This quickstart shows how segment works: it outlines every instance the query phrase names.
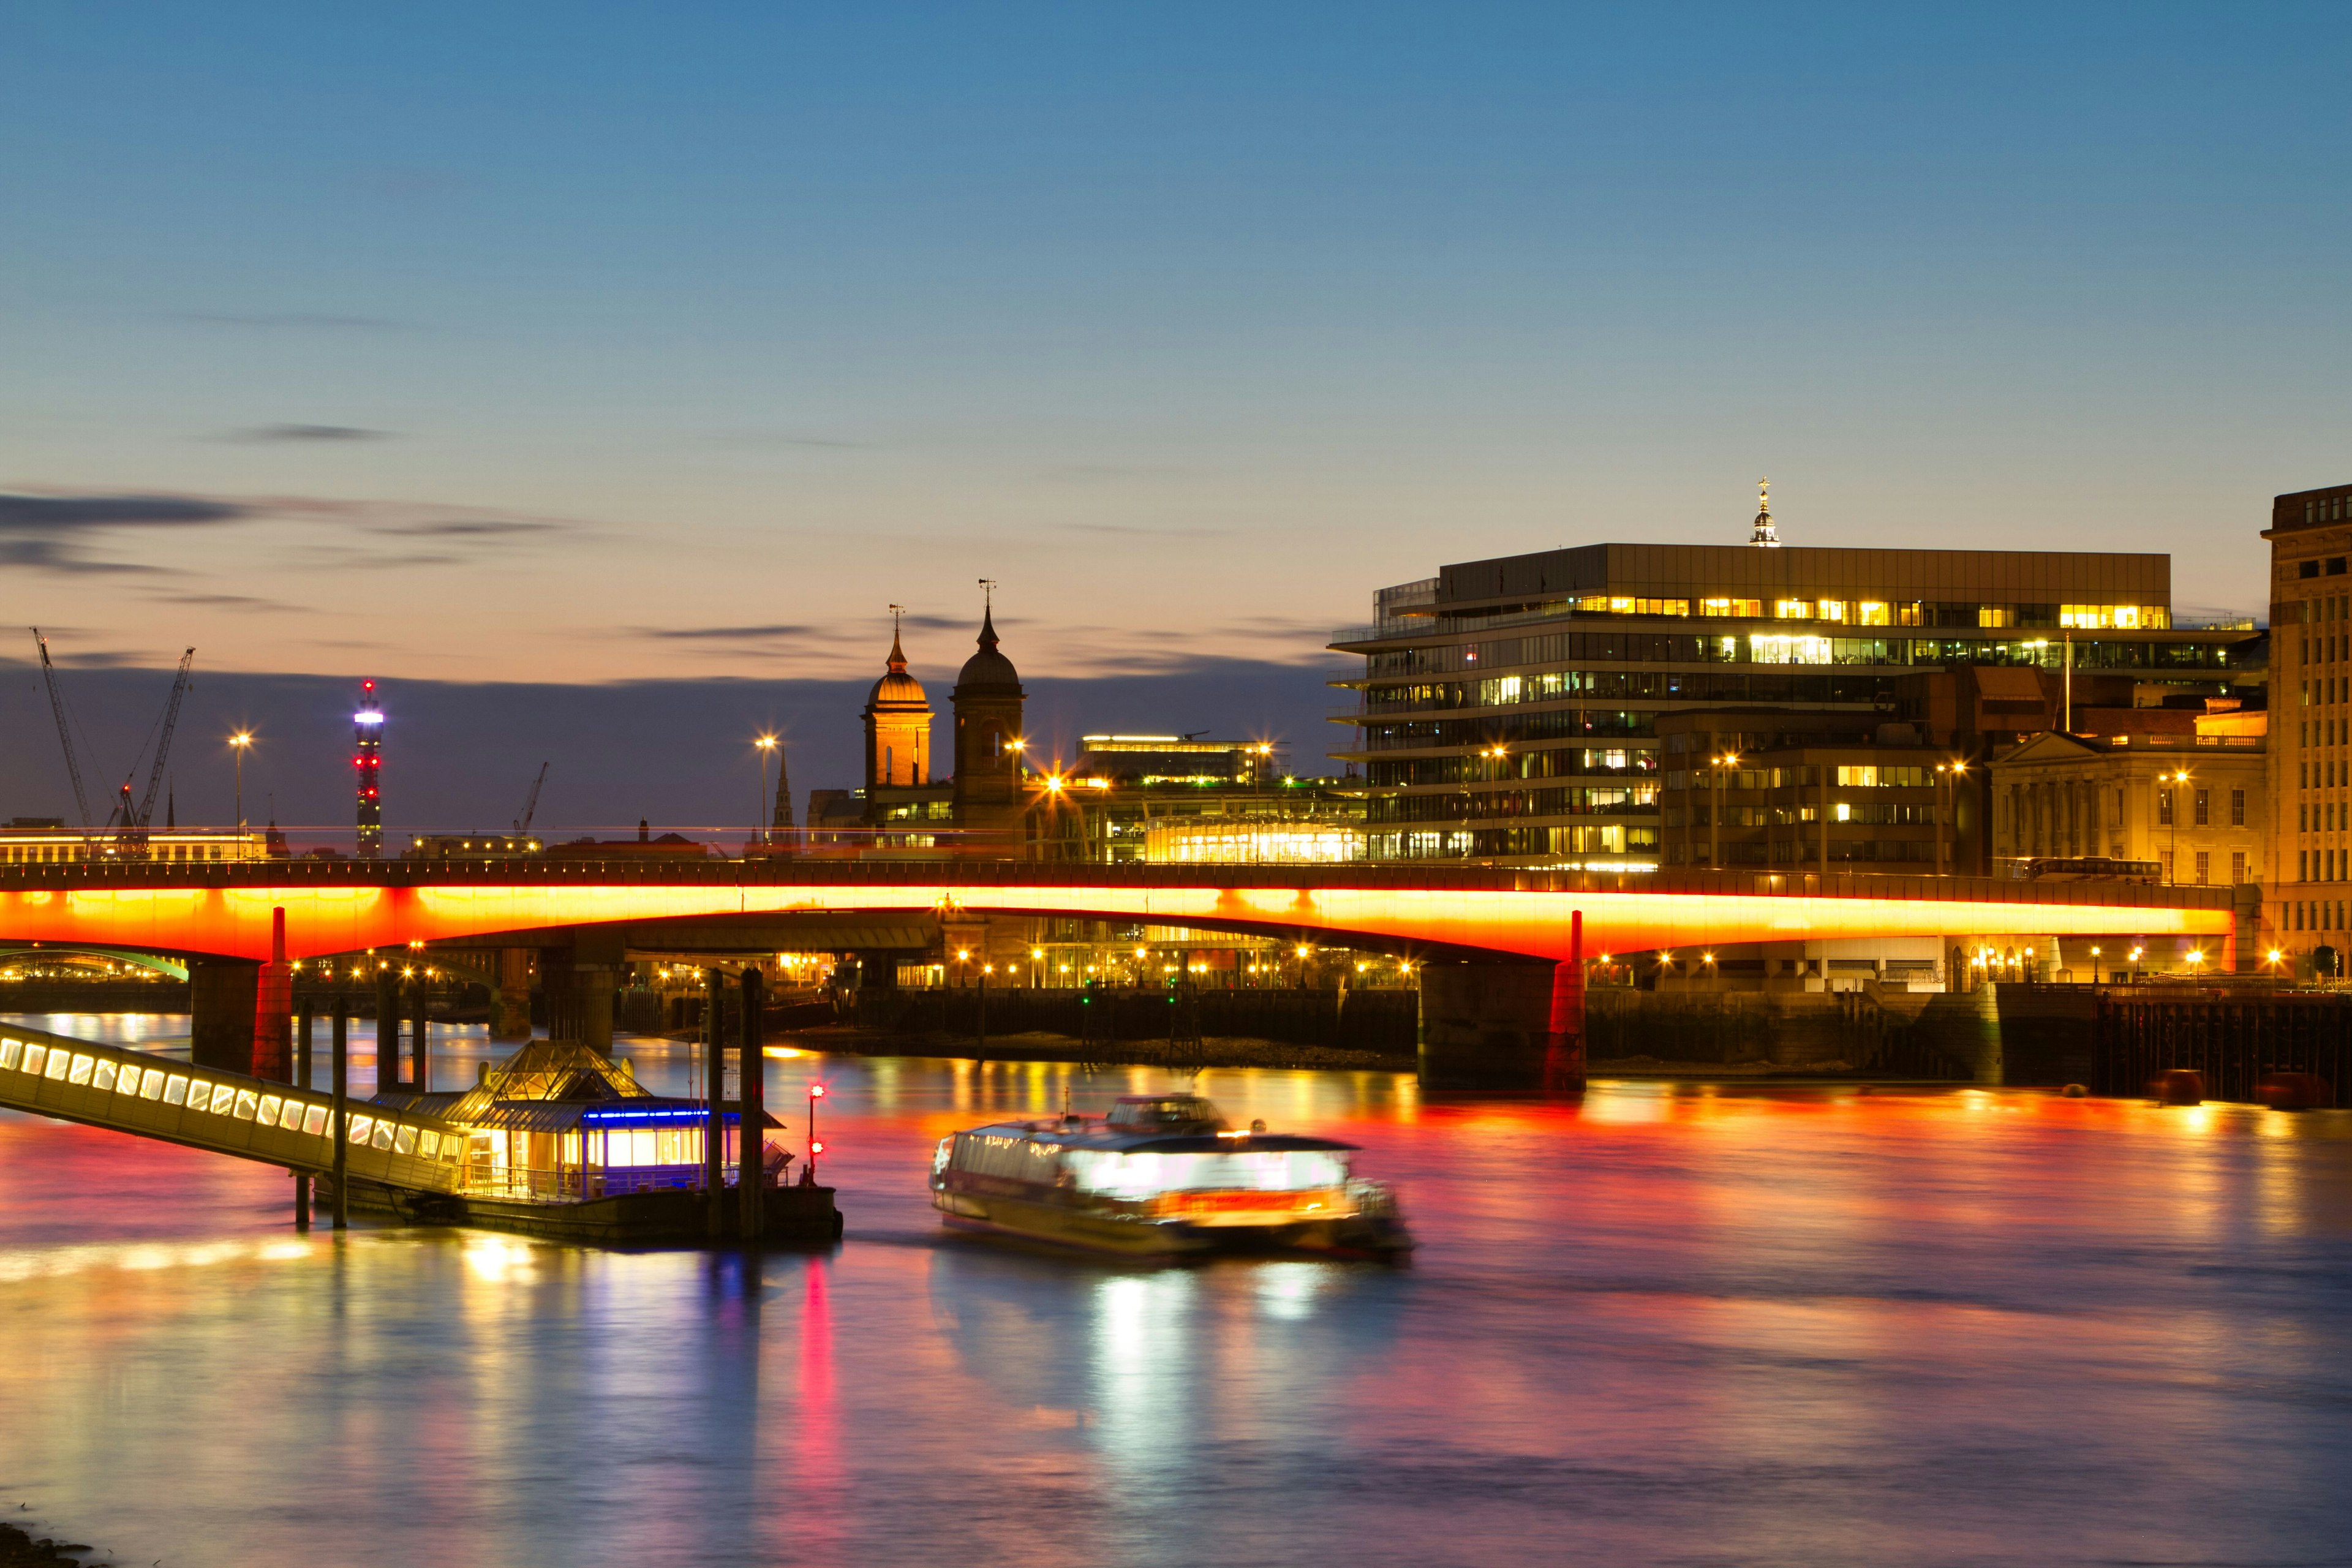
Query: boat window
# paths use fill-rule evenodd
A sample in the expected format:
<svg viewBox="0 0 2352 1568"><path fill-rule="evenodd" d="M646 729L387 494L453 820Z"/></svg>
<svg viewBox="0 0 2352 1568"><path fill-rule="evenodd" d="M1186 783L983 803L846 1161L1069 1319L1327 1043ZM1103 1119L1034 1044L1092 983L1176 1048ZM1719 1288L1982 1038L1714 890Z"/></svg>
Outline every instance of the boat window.
<svg viewBox="0 0 2352 1568"><path fill-rule="evenodd" d="M87 1085L91 1079L92 1058L85 1055L76 1055L71 1058L69 1068L66 1076L68 1083L75 1085Z"/></svg>
<svg viewBox="0 0 2352 1568"><path fill-rule="evenodd" d="M379 1121L373 1130L372 1142L374 1149L381 1151L389 1151L393 1147L394 1137L394 1125L387 1121Z"/></svg>
<svg viewBox="0 0 2352 1568"><path fill-rule="evenodd" d="M185 1104L188 1097L190 1079L179 1075L171 1075L166 1078L163 1101L168 1105L182 1106Z"/></svg>
<svg viewBox="0 0 2352 1568"><path fill-rule="evenodd" d="M302 1131L307 1134L316 1136L323 1131L331 1113L329 1107L321 1105L310 1105L304 1110Z"/></svg>
<svg viewBox="0 0 2352 1568"><path fill-rule="evenodd" d="M416 1130L403 1124L396 1131L394 1142L394 1152L404 1155L411 1154L415 1151Z"/></svg>
<svg viewBox="0 0 2352 1568"><path fill-rule="evenodd" d="M0 1039L0 1067L12 1070L19 1068L24 1049L24 1043L12 1038Z"/></svg>
<svg viewBox="0 0 2352 1568"><path fill-rule="evenodd" d="M213 1086L210 1100L210 1110L214 1115L229 1115L237 1092L234 1085L226 1084L217 1084Z"/></svg>
<svg viewBox="0 0 2352 1568"><path fill-rule="evenodd" d="M92 1086L101 1090L111 1090L115 1088L117 1074L115 1063L100 1058L97 1063L92 1077Z"/></svg>
<svg viewBox="0 0 2352 1568"><path fill-rule="evenodd" d="M368 1143L373 1125L372 1119L363 1115L354 1115L348 1118L349 1142L354 1144L364 1145Z"/></svg>
<svg viewBox="0 0 2352 1568"><path fill-rule="evenodd" d="M47 1053L47 1046L36 1044L28 1047L24 1061L23 1069L26 1074L38 1076L43 1073Z"/></svg>
<svg viewBox="0 0 2352 1568"><path fill-rule="evenodd" d="M260 1098L257 1121L266 1126L276 1127L282 1100L277 1095L265 1095Z"/></svg>
<svg viewBox="0 0 2352 1568"><path fill-rule="evenodd" d="M236 1093L234 1103L234 1114L236 1120L248 1121L255 1119L259 1104L259 1097L255 1091L239 1089Z"/></svg>
<svg viewBox="0 0 2352 1568"><path fill-rule="evenodd" d="M1109 1126L1160 1127L1186 1126L1202 1123L1222 1124L1222 1118L1212 1101L1198 1096L1171 1096L1143 1100L1125 1100L1113 1106L1106 1120Z"/></svg>
<svg viewBox="0 0 2352 1568"><path fill-rule="evenodd" d="M303 1103L289 1096L283 1102L279 1122L281 1130L300 1131L305 1114Z"/></svg>
<svg viewBox="0 0 2352 1568"><path fill-rule="evenodd" d="M140 1098L152 1101L159 1099L163 1093L166 1076L162 1069L150 1068L144 1070L139 1091Z"/></svg>
<svg viewBox="0 0 2352 1568"><path fill-rule="evenodd" d="M1053 1183L1056 1174L1056 1157L1061 1152L1059 1146L1039 1142L1027 1138L987 1133L959 1133L951 1163L956 1170L1027 1183Z"/></svg>
<svg viewBox="0 0 2352 1568"><path fill-rule="evenodd" d="M1071 1151L1067 1160L1080 1191L1120 1200L1139 1200L1171 1191L1225 1190L1293 1192L1339 1186L1347 1182L1347 1159L1344 1151L1308 1150L1163 1154L1146 1152Z"/></svg>

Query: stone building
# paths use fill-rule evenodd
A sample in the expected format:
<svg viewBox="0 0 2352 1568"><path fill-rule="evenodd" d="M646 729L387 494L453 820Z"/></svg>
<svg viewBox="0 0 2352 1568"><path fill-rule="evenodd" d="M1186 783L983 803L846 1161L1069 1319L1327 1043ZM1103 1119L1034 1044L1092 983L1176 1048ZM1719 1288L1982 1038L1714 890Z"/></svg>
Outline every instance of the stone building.
<svg viewBox="0 0 2352 1568"><path fill-rule="evenodd" d="M2021 876L2055 871L2052 862L2103 859L2147 868L2138 874L2167 884L2252 886L2263 881L2268 842L2267 760L2262 713L2221 715L2241 732L2167 733L2039 734L1990 763L1995 874Z"/></svg>
<svg viewBox="0 0 2352 1568"><path fill-rule="evenodd" d="M2267 913L2273 943L2306 961L2326 950L2325 968L2339 973L2352 915L2352 484L2276 496L2266 538L2272 544L2270 598L2274 664L2274 733L2268 752L2273 878Z"/></svg>

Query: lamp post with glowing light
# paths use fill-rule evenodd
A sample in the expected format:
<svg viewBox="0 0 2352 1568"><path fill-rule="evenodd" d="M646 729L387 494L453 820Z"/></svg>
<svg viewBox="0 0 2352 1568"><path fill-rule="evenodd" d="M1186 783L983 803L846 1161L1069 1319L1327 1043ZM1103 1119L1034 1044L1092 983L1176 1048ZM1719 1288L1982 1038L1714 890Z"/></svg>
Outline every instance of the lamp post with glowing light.
<svg viewBox="0 0 2352 1568"><path fill-rule="evenodd" d="M771 820L768 799L767 767L770 755L779 744L779 739L774 733L767 733L755 738L753 743L760 752L760 777L759 816L755 822L754 841L764 844L771 841L769 827Z"/></svg>
<svg viewBox="0 0 2352 1568"><path fill-rule="evenodd" d="M1957 786L1969 766L1964 761L1955 761L1936 764L1938 794L1937 826L1937 875L1950 874L1951 855L1948 853L1948 826L1957 826L1950 821L1956 816Z"/></svg>
<svg viewBox="0 0 2352 1568"><path fill-rule="evenodd" d="M825 1087L819 1081L812 1080L808 1088L807 1103L807 1152L803 1170L803 1181L814 1185L819 1155L824 1152L824 1145L817 1137L816 1120L817 1102L826 1094Z"/></svg>
<svg viewBox="0 0 2352 1568"><path fill-rule="evenodd" d="M2169 815L2171 818L2171 849L2168 857L2168 883L2176 886L2179 884L2178 848L2179 820L2184 804L2181 787L2189 781L2190 775L2183 767L2169 774L2158 774L2159 778L2172 785Z"/></svg>
<svg viewBox="0 0 2352 1568"><path fill-rule="evenodd" d="M236 809L237 829L241 832L245 829L246 822L242 809L242 763L254 738L249 731L239 731L229 737L228 742L234 750Z"/></svg>
<svg viewBox="0 0 2352 1568"><path fill-rule="evenodd" d="M1739 758L1736 752L1726 752L1710 759L1710 774L1714 787L1712 792L1710 866L1718 870L1722 866L1721 837L1721 820L1723 813L1724 769L1737 766Z"/></svg>

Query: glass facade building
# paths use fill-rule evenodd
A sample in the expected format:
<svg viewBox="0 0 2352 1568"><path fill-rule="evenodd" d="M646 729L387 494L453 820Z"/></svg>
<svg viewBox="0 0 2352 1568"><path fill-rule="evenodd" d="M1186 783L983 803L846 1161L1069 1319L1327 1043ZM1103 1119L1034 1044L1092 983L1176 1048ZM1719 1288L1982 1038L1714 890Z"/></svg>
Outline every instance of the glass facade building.
<svg viewBox="0 0 2352 1568"><path fill-rule="evenodd" d="M1923 743L1965 757L2040 724L2010 721L1967 700L1985 682L1931 679L1989 666L2039 670L2085 700L2144 706L2233 694L2263 678L2252 622L2189 623L2173 612L2169 557L2159 554L1603 543L1449 565L1433 577L1379 591L1371 624L1336 631L1330 647L1363 658L1356 705L1334 717L1358 731L1346 759L1360 764L1368 789L1366 857L1375 860L1443 860L1644 870L1666 858L1663 793L1672 763L1660 719L1699 710L1822 712L1913 723Z"/></svg>

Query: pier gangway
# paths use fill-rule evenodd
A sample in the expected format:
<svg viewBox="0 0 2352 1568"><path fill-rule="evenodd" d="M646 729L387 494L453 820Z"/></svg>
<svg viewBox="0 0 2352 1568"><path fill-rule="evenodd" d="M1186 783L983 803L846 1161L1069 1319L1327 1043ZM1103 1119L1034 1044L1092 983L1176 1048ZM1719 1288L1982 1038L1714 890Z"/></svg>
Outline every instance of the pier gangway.
<svg viewBox="0 0 2352 1568"><path fill-rule="evenodd" d="M142 1050L91 1042L10 1024L0 1026L0 1107L288 1168L298 1174L331 1175L338 1140L342 1143L344 1166L351 1179L415 1194L455 1194L464 1185L464 1130L430 1116L345 1099L340 1119L333 1095L230 1071L194 1068Z"/></svg>

